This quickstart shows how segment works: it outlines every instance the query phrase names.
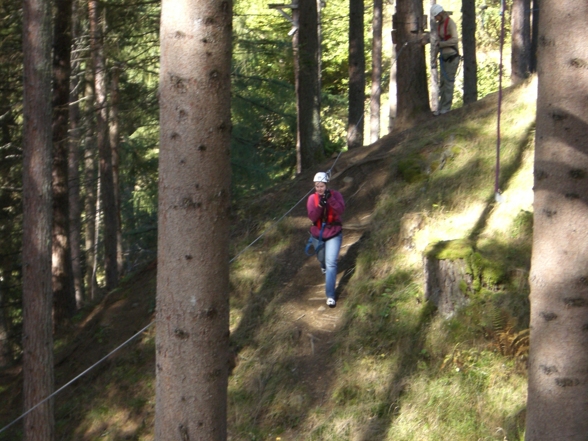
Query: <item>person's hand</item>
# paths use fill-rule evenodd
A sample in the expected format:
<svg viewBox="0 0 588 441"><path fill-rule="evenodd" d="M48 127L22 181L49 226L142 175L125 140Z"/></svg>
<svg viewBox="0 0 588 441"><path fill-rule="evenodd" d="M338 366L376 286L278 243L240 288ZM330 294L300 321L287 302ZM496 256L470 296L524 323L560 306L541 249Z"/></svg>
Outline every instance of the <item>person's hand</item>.
<svg viewBox="0 0 588 441"><path fill-rule="evenodd" d="M425 32L420 40L420 44L424 46L429 43L431 42L431 40L430 33L426 32L426 34Z"/></svg>
<svg viewBox="0 0 588 441"><path fill-rule="evenodd" d="M328 199L331 197L331 193L329 189L327 189L324 194L324 196L327 200Z"/></svg>

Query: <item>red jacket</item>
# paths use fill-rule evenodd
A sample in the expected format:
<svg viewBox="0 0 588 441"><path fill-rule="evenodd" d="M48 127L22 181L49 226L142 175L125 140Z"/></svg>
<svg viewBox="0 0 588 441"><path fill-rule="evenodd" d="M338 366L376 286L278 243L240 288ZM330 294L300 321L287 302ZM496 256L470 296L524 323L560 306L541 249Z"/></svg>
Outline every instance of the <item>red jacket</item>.
<svg viewBox="0 0 588 441"><path fill-rule="evenodd" d="M326 224L323 234L323 239L326 240L335 236L342 231L342 215L345 209L345 205L343 197L338 191L330 190L331 196L327 201L327 206L324 208L319 205L320 198L318 194L314 193L310 195L307 201L307 210L309 219L314 223L309 230L313 236L318 239L323 220Z"/></svg>

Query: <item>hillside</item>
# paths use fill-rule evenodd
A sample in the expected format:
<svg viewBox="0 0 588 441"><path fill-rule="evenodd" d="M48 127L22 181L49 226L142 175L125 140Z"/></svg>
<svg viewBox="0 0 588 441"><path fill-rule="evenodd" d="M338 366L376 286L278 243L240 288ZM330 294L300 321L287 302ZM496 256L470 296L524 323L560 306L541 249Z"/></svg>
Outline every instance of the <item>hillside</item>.
<svg viewBox="0 0 588 441"><path fill-rule="evenodd" d="M235 363L229 386L229 431L231 440L420 440L523 439L526 390L525 353L509 344L528 327L528 286L526 281L530 255L535 84L531 82L504 92L500 184L503 202L495 203L496 95L489 97L398 134L391 134L371 146L342 154L334 164L332 186L343 193L347 206L340 264L337 309L324 307L324 279L315 258L304 255L309 223L302 202L284 220L274 223L311 189L314 170L265 192L261 197L240 202L235 211L232 246L234 256L264 232L264 238L239 256L231 266L231 329ZM154 397L154 325L55 397L58 440L152 440ZM57 387L62 386L153 321L156 264L129 277L99 305L81 315L73 330L57 341L56 364ZM469 304L452 317L444 320L423 297L423 256L432 244L464 239L475 252L477 285L468 292ZM0 373L0 428L20 414L19 373L18 368ZM20 439L16 424L0 440ZM321 170L333 167L334 157Z"/></svg>

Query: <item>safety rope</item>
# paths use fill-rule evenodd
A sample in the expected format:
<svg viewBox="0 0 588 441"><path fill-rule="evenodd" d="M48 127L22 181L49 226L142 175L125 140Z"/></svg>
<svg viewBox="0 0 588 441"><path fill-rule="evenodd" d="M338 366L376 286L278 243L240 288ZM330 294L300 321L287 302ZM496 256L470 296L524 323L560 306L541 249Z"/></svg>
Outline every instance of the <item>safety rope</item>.
<svg viewBox="0 0 588 441"><path fill-rule="evenodd" d="M494 193L496 202L502 202L503 200L499 187L500 165L501 132L501 125L500 127L501 117L502 91L503 61L503 51L505 27L505 0L501 0L501 12L500 10L501 19L500 54L499 63L499 85L498 92L497 115L497 135L496 154L495 177Z"/></svg>
<svg viewBox="0 0 588 441"><path fill-rule="evenodd" d="M20 416L10 423L1 429L0 430L0 434L6 430L19 421L38 407L52 398L90 371L103 362L116 352L136 338L138 336L144 332L156 322L153 321L146 326L112 351L94 364L81 373L58 389L48 396L29 409Z"/></svg>

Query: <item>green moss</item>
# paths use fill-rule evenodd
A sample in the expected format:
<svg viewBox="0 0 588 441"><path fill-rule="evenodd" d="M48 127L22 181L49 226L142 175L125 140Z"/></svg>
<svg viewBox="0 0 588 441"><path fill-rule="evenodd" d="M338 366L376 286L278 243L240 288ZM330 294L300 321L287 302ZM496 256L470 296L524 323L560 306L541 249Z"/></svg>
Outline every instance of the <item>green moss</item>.
<svg viewBox="0 0 588 441"><path fill-rule="evenodd" d="M456 260L461 259L465 261L467 266L467 272L472 275L472 287L474 291L479 291L483 285L488 285L493 286L502 283L506 280L507 272L504 264L499 261L489 259L483 255L480 251L475 249L473 242L467 239L459 239L448 241L442 241L429 246L425 253L430 258L434 258L438 260ZM463 292L467 291L467 283L463 281L459 288Z"/></svg>
<svg viewBox="0 0 588 441"><path fill-rule="evenodd" d="M414 156L410 156L406 158L399 160L397 167L398 167L398 172L402 179L409 183L413 183L418 182L423 180L427 177L423 172L419 158Z"/></svg>
<svg viewBox="0 0 588 441"><path fill-rule="evenodd" d="M514 220L512 225L512 229L511 236L514 238L524 237L522 238L531 237L533 229L533 213L525 210L521 210L517 215Z"/></svg>
<svg viewBox="0 0 588 441"><path fill-rule="evenodd" d="M438 242L429 246L425 252L426 255L430 258L435 258L439 260L454 260L463 259L468 260L474 251L473 243L467 239L459 239L455 240Z"/></svg>

